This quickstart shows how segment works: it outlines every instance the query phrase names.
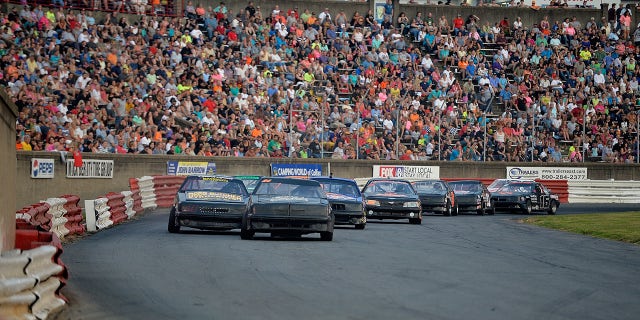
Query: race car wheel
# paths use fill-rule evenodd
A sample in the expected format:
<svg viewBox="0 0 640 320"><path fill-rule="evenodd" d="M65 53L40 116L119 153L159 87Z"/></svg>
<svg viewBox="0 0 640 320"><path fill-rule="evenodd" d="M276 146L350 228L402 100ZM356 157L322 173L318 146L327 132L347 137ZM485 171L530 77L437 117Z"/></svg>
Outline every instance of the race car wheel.
<svg viewBox="0 0 640 320"><path fill-rule="evenodd" d="M488 213L490 215L494 215L496 211L494 203L493 199L492 201L491 199L490 204L491 207Z"/></svg>
<svg viewBox="0 0 640 320"><path fill-rule="evenodd" d="M555 215L557 211L558 207L558 203L556 202L552 202L548 211L548 214L551 215Z"/></svg>
<svg viewBox="0 0 640 320"><path fill-rule="evenodd" d="M484 204L482 204L480 209L477 210L477 215L480 215L481 216L485 214L485 208Z"/></svg>
<svg viewBox="0 0 640 320"><path fill-rule="evenodd" d="M247 229L243 227L240 233L242 241L243 240L249 240L253 239L253 237L255 233L254 231L248 230Z"/></svg>
<svg viewBox="0 0 640 320"><path fill-rule="evenodd" d="M451 203L447 201L447 202L444 213L445 216L450 216L454 215L452 213L452 208Z"/></svg>
<svg viewBox="0 0 640 320"><path fill-rule="evenodd" d="M355 229L361 230L365 229L366 224L356 224L355 227Z"/></svg>
<svg viewBox="0 0 640 320"><path fill-rule="evenodd" d="M523 209L523 213L528 215L532 213L532 205L530 200L527 200L527 201L524 208Z"/></svg>
<svg viewBox="0 0 640 320"><path fill-rule="evenodd" d="M333 232L321 232L320 235L321 240L324 241L332 241L333 237Z"/></svg>
<svg viewBox="0 0 640 320"><path fill-rule="evenodd" d="M410 224L419 224L417 225L421 224L422 220L421 218L410 218L409 221Z"/></svg>
<svg viewBox="0 0 640 320"><path fill-rule="evenodd" d="M452 210L452 215L456 216L459 215L459 207L456 205Z"/></svg>
<svg viewBox="0 0 640 320"><path fill-rule="evenodd" d="M180 225L177 223L175 215L175 208L172 208L170 212L168 224L168 232L171 233L176 233L180 232Z"/></svg>

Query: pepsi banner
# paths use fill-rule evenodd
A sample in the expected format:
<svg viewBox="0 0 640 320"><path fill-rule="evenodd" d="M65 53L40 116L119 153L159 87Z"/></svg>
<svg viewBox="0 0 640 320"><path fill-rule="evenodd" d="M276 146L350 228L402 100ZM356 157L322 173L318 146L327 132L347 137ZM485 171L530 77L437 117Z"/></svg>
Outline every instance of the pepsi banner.
<svg viewBox="0 0 640 320"><path fill-rule="evenodd" d="M55 159L51 159L31 158L31 178L38 179L50 179L54 178L55 164Z"/></svg>
<svg viewBox="0 0 640 320"><path fill-rule="evenodd" d="M206 162L174 161L167 161L167 175L179 175L177 176L196 175L201 176L214 175L216 172L216 164L212 162Z"/></svg>
<svg viewBox="0 0 640 320"><path fill-rule="evenodd" d="M373 177L378 178L390 178L413 179L439 179L439 166L414 166L392 165L373 165Z"/></svg>
<svg viewBox="0 0 640 320"><path fill-rule="evenodd" d="M309 176L309 177L322 175L322 168L321 164L271 164L271 175L274 176Z"/></svg>

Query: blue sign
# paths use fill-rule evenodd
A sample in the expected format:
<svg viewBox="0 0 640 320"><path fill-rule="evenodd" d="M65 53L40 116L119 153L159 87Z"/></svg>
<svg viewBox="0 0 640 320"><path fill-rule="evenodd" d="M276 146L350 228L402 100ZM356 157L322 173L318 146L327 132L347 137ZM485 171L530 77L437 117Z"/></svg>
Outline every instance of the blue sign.
<svg viewBox="0 0 640 320"><path fill-rule="evenodd" d="M322 168L321 164L271 164L271 176L307 176L311 177L316 176L322 176Z"/></svg>
<svg viewBox="0 0 640 320"><path fill-rule="evenodd" d="M167 161L167 175L200 175L198 176L214 175L216 172L216 164L212 162L208 162L204 161L200 162L186 161Z"/></svg>

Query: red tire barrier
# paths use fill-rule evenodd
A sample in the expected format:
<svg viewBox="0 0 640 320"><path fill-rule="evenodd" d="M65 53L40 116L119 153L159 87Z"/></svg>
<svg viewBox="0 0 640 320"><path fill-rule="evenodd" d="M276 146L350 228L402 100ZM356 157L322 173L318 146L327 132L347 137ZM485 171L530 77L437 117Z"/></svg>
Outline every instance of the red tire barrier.
<svg viewBox="0 0 640 320"><path fill-rule="evenodd" d="M154 193L156 196L156 203L158 207L163 208L168 208L173 205L174 199L180 186L184 180L186 176L153 176L154 189Z"/></svg>
<svg viewBox="0 0 640 320"><path fill-rule="evenodd" d="M63 205L66 211L65 217L69 220L65 223L65 228L69 230L69 234L82 234L87 230L83 222L82 212L82 208L78 206L79 200L80 202L80 197L76 195L64 195L60 197L67 200L66 204Z"/></svg>
<svg viewBox="0 0 640 320"><path fill-rule="evenodd" d="M121 193L111 192L105 196L108 200L106 205L110 208L109 211L111 214L110 220L115 224L120 223L128 219L126 212L126 206L124 200L123 202L124 197Z"/></svg>
<svg viewBox="0 0 640 320"><path fill-rule="evenodd" d="M560 203L568 203L569 195L568 184L568 180L536 180L544 185L559 196Z"/></svg>

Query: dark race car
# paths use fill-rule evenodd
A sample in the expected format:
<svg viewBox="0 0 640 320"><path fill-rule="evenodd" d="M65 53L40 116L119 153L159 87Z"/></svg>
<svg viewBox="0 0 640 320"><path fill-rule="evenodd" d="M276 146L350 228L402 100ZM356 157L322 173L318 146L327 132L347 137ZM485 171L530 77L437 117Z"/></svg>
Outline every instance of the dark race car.
<svg viewBox="0 0 640 320"><path fill-rule="evenodd" d="M333 237L334 217L326 194L318 182L313 180L289 178L269 177L271 178L262 178L256 187L252 195L252 204L249 211L245 215L242 221L241 239L252 239L256 232L269 233L273 236L278 235L286 235L301 236L302 234L319 233L322 240L331 241Z"/></svg>
<svg viewBox="0 0 640 320"><path fill-rule="evenodd" d="M326 193L332 208L332 211L335 217L335 225L354 225L356 229L364 229L366 225L366 216L364 210L363 198L357 184L354 180L330 177L312 177L311 179L319 182Z"/></svg>
<svg viewBox="0 0 640 320"><path fill-rule="evenodd" d="M409 181L398 179L375 178L368 181L364 187L362 192L365 199L365 209L368 219L409 219L410 224L421 224L422 220L422 212L420 200L414 188Z"/></svg>
<svg viewBox="0 0 640 320"><path fill-rule="evenodd" d="M511 182L503 186L492 194L492 200L498 210L519 211L526 214L530 214L534 211L545 211L551 215L555 214L560 204L559 197L542 184L534 181L519 181L517 182Z"/></svg>
<svg viewBox="0 0 640 320"><path fill-rule="evenodd" d="M238 176L234 176L234 178L241 180L244 184L247 189L247 191L251 194L260 180L262 176L254 175L236 175Z"/></svg>
<svg viewBox="0 0 640 320"><path fill-rule="evenodd" d="M419 196L423 212L432 212L442 214L446 216L456 215L459 214L454 192L445 180L422 180L422 181L411 182Z"/></svg>
<svg viewBox="0 0 640 320"><path fill-rule="evenodd" d="M177 193L174 205L171 209L169 217L168 228L169 233L178 233L182 226L206 230L226 230L237 229L241 227L242 218L249 208L250 196L242 181L228 177L216 176L187 176L181 185Z"/></svg>
<svg viewBox="0 0 640 320"><path fill-rule="evenodd" d="M457 205L460 211L474 211L479 215L483 215L486 213L491 214L495 214L495 209L491 201L490 193L480 180L461 180L459 181L455 181L449 182L450 187L454 190Z"/></svg>

